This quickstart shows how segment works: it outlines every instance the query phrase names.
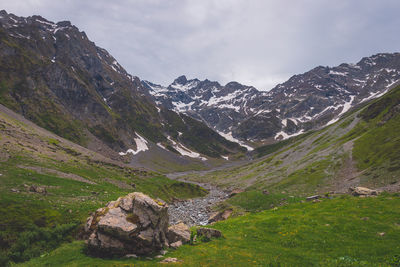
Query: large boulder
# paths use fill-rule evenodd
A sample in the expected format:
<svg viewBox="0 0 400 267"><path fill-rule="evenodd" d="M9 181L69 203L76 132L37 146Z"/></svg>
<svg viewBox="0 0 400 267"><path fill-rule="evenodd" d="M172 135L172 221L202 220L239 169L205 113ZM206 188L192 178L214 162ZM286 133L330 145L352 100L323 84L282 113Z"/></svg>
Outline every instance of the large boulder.
<svg viewBox="0 0 400 267"><path fill-rule="evenodd" d="M168 241L166 237L168 229L168 206L163 201L155 200L144 194L139 192L135 192L119 198L115 201L109 202L106 207L98 209L94 214L88 218L85 227L85 231L89 234L89 238L87 242L89 252L94 255L100 256L123 255L129 254L146 255L159 251L164 247L168 247Z"/></svg>

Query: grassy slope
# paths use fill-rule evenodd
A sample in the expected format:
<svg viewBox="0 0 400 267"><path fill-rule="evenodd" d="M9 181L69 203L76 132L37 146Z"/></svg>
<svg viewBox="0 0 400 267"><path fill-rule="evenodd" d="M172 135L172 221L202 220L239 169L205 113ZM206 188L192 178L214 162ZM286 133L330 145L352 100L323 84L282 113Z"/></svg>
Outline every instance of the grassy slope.
<svg viewBox="0 0 400 267"><path fill-rule="evenodd" d="M377 188L386 188L399 183L400 167L400 139L398 133L400 129L400 86L389 93L358 110L354 111L334 124L318 131L299 136L292 140L256 149L256 155L267 155L262 158L246 165L237 167L227 170L213 172L202 176L194 175L186 177L187 179L204 182L209 181L227 187L245 187L249 191L253 190L260 191L266 189L274 194L283 192L298 195L302 195L334 191L345 192L349 186L362 185Z"/></svg>
<svg viewBox="0 0 400 267"><path fill-rule="evenodd" d="M360 115L363 119L363 123L353 132L365 132L355 142L353 152L357 162L357 167L364 172L363 179L380 186L388 184L392 184L398 182L398 178L400 173L400 109L400 87L386 94L386 95L363 110Z"/></svg>
<svg viewBox="0 0 400 267"><path fill-rule="evenodd" d="M104 205L108 202L133 191L140 191L167 201L177 198L189 198L206 195L206 191L198 186L171 180L158 174L130 168L119 163L111 161L95 153L54 135L42 129L27 121L19 120L18 116L0 112L0 175L0 200L2 204L0 208L0 265L5 251L21 249L12 246L20 241L20 232L31 231L33 226L49 229L57 225L73 223L78 225L83 223L89 213ZM30 192L29 187L33 185L45 186L47 191L46 195ZM29 254L16 256L18 258L27 258L40 255L42 249L37 249ZM75 180L63 177L72 175L79 180ZM135 183L135 189L130 185Z"/></svg>
<svg viewBox="0 0 400 267"><path fill-rule="evenodd" d="M183 261L182 266L314 266L387 266L391 263L399 262L400 246L400 208L400 197L386 195L375 198L365 198L343 197L331 200L327 199L319 203L303 203L293 204L273 210L250 214L218 223L213 226L223 232L224 238L212 240L211 242L184 246L167 254L168 257L176 257ZM158 260L106 260L87 257L83 252L84 247L83 242L75 242L64 246L40 258L35 259L21 266L124 266L131 264L138 266L153 266ZM379 233L385 233L382 237Z"/></svg>

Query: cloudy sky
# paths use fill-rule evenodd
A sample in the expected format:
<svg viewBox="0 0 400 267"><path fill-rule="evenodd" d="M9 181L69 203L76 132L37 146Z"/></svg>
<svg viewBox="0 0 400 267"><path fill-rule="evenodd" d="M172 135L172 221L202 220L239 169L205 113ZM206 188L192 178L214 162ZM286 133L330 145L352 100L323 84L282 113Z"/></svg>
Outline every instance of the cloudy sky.
<svg viewBox="0 0 400 267"><path fill-rule="evenodd" d="M190 78L217 80L223 84L233 80L249 85L253 85L261 90L268 90L295 74L302 73L318 65L333 66L343 62L354 63L359 61L362 57L381 52L400 52L400 0L243 0L130 0L67 0L63 1L47 0L2 0L0 8L20 16L41 15L51 21L69 20L79 28L87 33L88 37L98 45L108 50L128 72L141 78L165 85L169 84L178 76L183 74Z"/></svg>

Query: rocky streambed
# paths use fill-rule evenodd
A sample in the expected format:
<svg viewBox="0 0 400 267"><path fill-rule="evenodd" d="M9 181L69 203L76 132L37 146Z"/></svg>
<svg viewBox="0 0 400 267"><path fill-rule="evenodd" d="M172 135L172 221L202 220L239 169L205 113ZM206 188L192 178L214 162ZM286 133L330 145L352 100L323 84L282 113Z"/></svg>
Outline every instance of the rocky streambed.
<svg viewBox="0 0 400 267"><path fill-rule="evenodd" d="M228 198L228 194L214 186L207 184L193 183L201 186L209 191L208 195L204 197L196 198L191 199L182 201L176 201L169 205L168 211L169 217L169 222L171 225L175 224L180 221L181 221L189 226L200 225L204 225L208 224L208 219L212 213L211 206Z"/></svg>

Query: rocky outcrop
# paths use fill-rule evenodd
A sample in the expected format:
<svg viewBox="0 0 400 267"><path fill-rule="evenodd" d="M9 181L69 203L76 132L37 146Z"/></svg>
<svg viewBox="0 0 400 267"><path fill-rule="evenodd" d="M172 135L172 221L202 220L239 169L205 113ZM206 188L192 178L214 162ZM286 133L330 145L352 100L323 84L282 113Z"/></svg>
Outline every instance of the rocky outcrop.
<svg viewBox="0 0 400 267"><path fill-rule="evenodd" d="M215 229L202 227L199 227L197 230L197 235L199 236L203 236L209 239L213 238L213 237L217 238L222 237L222 235L221 231Z"/></svg>
<svg viewBox="0 0 400 267"><path fill-rule="evenodd" d="M233 211L230 209L227 210L213 213L210 217L208 221L210 223L211 223L228 219L231 215Z"/></svg>
<svg viewBox="0 0 400 267"><path fill-rule="evenodd" d="M31 185L29 188L29 191L34 193L43 194L41 195L46 195L47 193L46 187L44 186Z"/></svg>
<svg viewBox="0 0 400 267"><path fill-rule="evenodd" d="M190 229L187 225L182 222L179 223L174 225L173 225L168 228L167 236L168 240L170 243L174 243L178 241L181 241L182 243L186 243L190 241Z"/></svg>
<svg viewBox="0 0 400 267"><path fill-rule="evenodd" d="M171 263L175 263L180 261L176 258L173 258L169 257L163 260L159 262L162 263L168 263L166 264Z"/></svg>
<svg viewBox="0 0 400 267"><path fill-rule="evenodd" d="M374 196L378 195L379 192L376 190L371 189L364 187L355 187L353 188L349 188L350 193L354 196L359 196L363 197L370 196Z"/></svg>
<svg viewBox="0 0 400 267"><path fill-rule="evenodd" d="M166 236L168 229L168 206L163 202L159 200L155 200L144 194L139 192L135 192L127 195L128 196L118 198L118 200L108 203L106 207L98 209L94 214L88 218L85 227L85 231L90 234L89 238L87 242L89 252L94 255L100 256L117 255L121 256L126 254L145 255L158 251L168 246L168 241Z"/></svg>

